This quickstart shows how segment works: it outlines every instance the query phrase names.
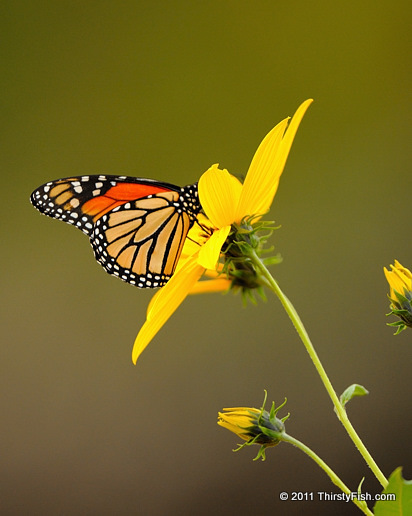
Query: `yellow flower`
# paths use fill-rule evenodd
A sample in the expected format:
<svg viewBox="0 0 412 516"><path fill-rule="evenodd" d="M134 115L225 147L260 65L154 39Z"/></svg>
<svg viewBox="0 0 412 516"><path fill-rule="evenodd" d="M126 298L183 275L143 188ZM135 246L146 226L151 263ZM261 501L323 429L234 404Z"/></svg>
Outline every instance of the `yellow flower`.
<svg viewBox="0 0 412 516"><path fill-rule="evenodd" d="M384 271L385 275L390 287L390 297L396 304L397 300L395 291L401 294L404 294L404 292L412 292L412 273L408 269L404 267L395 259L395 264L391 266L392 271L388 271L384 266Z"/></svg>
<svg viewBox="0 0 412 516"><path fill-rule="evenodd" d="M395 264L391 266L392 271L388 271L384 266L384 272L390 287L390 293L389 297L391 306L391 311L389 315L395 315L401 319L396 322L387 324L391 326L397 327L397 334L404 330L407 326L412 327L412 274L408 269L404 267L395 259Z"/></svg>
<svg viewBox="0 0 412 516"><path fill-rule="evenodd" d="M312 99L303 102L289 123L289 118L285 119L272 129L260 144L253 158L243 185L238 179L214 165L201 176L198 186L200 202L206 217L199 217L200 225L195 224L190 231L175 273L165 286L155 295L148 307L147 318L137 337L133 348L132 359L134 363L151 340L183 301L189 293L213 292L227 290L231 284L230 278L219 276L218 261L224 244L233 224L239 224L247 217L263 215L269 210L278 187L280 177L282 173L292 144L299 125ZM213 278L206 281L198 281L203 275Z"/></svg>
<svg viewBox="0 0 412 516"><path fill-rule="evenodd" d="M259 458L265 459L265 448L277 445L282 439L283 434L285 434L285 427L284 422L289 416L279 419L276 416L277 412L285 405L286 401L276 409L273 402L270 413L264 409L266 401L266 390L262 409L244 407L228 408L223 409L223 412L218 412L218 424L223 427L234 433L247 442L240 446L236 451L248 445L256 444L262 446L255 460Z"/></svg>

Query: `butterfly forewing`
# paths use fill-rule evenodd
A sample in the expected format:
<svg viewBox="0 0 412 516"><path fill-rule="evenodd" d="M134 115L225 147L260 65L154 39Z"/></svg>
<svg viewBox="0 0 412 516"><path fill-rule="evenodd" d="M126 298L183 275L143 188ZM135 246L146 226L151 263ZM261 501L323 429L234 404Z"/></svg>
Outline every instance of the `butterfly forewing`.
<svg viewBox="0 0 412 516"><path fill-rule="evenodd" d="M31 202L39 211L51 217L62 220L77 227L87 234L91 235L95 221L105 213L124 203L159 192L173 190L178 191L179 187L165 183L160 183L153 180L119 176L102 175L98 176L82 176L62 179L46 183L34 191L31 196Z"/></svg>
<svg viewBox="0 0 412 516"><path fill-rule="evenodd" d="M111 274L141 288L161 286L165 284L175 270L187 233L193 224L200 209L197 193L197 184L182 188L166 183L161 183L153 180L119 176L81 176L49 182L35 190L31 196L31 202L41 212L51 217L62 220L76 226L89 236L97 261Z"/></svg>

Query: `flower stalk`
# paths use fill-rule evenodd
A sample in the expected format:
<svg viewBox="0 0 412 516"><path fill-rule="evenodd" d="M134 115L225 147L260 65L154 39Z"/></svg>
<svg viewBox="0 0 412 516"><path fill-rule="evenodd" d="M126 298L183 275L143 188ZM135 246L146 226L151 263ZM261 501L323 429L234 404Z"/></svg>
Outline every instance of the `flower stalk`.
<svg viewBox="0 0 412 516"><path fill-rule="evenodd" d="M253 250L249 256L255 266L259 269L269 288L276 294L292 322L310 357L331 399L338 417L351 439L370 468L382 486L386 488L388 481L361 440L351 423L348 417L345 409L340 402L338 397L320 360L301 320L293 305L282 291L279 286L254 250Z"/></svg>
<svg viewBox="0 0 412 516"><path fill-rule="evenodd" d="M285 421L289 418L289 414L280 419L277 416L278 412L285 406L286 400L276 408L273 401L270 412L266 411L265 407L267 396L266 390L262 407L259 409L247 407L242 407L226 408L218 413L218 424L224 428L234 433L246 442L240 445L234 451L238 451L246 446L260 445L260 449L254 460L260 459L265 460L265 452L267 448L276 446L282 441L293 445L302 451L324 470L334 484L346 495L347 499L351 501L365 514L369 516L373 514L369 509L365 501L360 501L356 493L352 492L330 467L312 450L307 446L295 438L287 434L285 428ZM360 493L360 488L358 488L358 496Z"/></svg>
<svg viewBox="0 0 412 516"><path fill-rule="evenodd" d="M282 435L281 440L293 445L305 453L321 467L329 477L333 484L337 486L342 492L346 494L353 503L365 514L369 516L373 516L373 513L369 509L365 501L360 501L356 496L336 474L319 456L303 443L284 432Z"/></svg>

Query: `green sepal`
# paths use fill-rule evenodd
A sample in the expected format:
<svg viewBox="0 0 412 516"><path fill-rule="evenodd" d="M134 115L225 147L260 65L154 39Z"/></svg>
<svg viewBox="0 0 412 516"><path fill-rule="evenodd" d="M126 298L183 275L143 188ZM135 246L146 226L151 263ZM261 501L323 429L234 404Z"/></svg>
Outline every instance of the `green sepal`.
<svg viewBox="0 0 412 516"><path fill-rule="evenodd" d="M280 264L283 260L283 259L279 252L278 254L275 255L270 257L264 258L261 259L262 263L266 266L276 265ZM271 252L273 249L274 248L271 248Z"/></svg>
<svg viewBox="0 0 412 516"><path fill-rule="evenodd" d="M263 462L264 460L265 462L266 458L265 452L266 448L267 447L262 445L259 450L257 455L256 456L253 460L254 461L258 460L260 457Z"/></svg>
<svg viewBox="0 0 412 516"><path fill-rule="evenodd" d="M409 314L408 310L404 309L393 309L388 315L395 315L401 317L407 317Z"/></svg>
<svg viewBox="0 0 412 516"><path fill-rule="evenodd" d="M405 295L402 294L395 290L394 291L395 294L400 304L403 305L403 303L407 303L410 302L410 294L408 297L408 292L405 288L404 293Z"/></svg>
<svg viewBox="0 0 412 516"><path fill-rule="evenodd" d="M382 493L387 495L391 494L395 494L395 500L381 500L377 501L374 507L374 512L375 516L389 516L402 515L406 516L412 514L412 480L406 481L402 476L402 467L398 467L389 477L389 483Z"/></svg>
<svg viewBox="0 0 412 516"><path fill-rule="evenodd" d="M271 443L266 446L273 446L279 443L280 441L280 435L281 435L283 431L283 427L278 430L272 430L265 427L259 427L260 430L262 434L270 438L271 439Z"/></svg>
<svg viewBox="0 0 412 516"><path fill-rule="evenodd" d="M387 324L388 326L397 327L397 331L393 334L396 335L397 335L407 328L407 325L402 321L396 321L398 322L388 323Z"/></svg>
<svg viewBox="0 0 412 516"><path fill-rule="evenodd" d="M225 245L222 249L222 254L221 265L223 265L221 272L231 280L231 289L234 291L242 290L242 302L246 303L248 300L255 304L256 300L251 293L254 290L261 289L258 293L265 301L262 287L267 286L267 281L262 275L261 271L253 262L256 255L261 259L265 266L279 264L282 260L281 255L266 256L274 251L274 247L265 248L267 241L277 227L275 227L273 222L258 220L257 216L244 218L240 224L233 224L227 239Z"/></svg>
<svg viewBox="0 0 412 516"><path fill-rule="evenodd" d="M242 303L244 307L246 307L248 303L248 301L252 303L253 305L257 305L257 301L254 295L253 290L249 289L242 288L241 291ZM233 289L236 291L236 288Z"/></svg>
<svg viewBox="0 0 412 516"><path fill-rule="evenodd" d="M267 298L264 290L262 286L260 286L256 288L256 292L265 303L267 300Z"/></svg>
<svg viewBox="0 0 412 516"><path fill-rule="evenodd" d="M260 457L262 461L266 461L265 449L269 446L267 445L261 445L257 454L253 461L257 461ZM234 449L233 452L235 452L239 451L245 447L250 445L257 444L255 441L257 440L259 436L254 437L256 438L251 439L245 443L239 445L238 448Z"/></svg>
<svg viewBox="0 0 412 516"><path fill-rule="evenodd" d="M397 331L393 335L397 335L400 333L408 327L412 327L412 323L410 321L411 316L408 311L404 310L392 310L388 315L394 315L398 316L401 320L390 323L387 323L387 325L393 327L397 327Z"/></svg>
<svg viewBox="0 0 412 516"><path fill-rule="evenodd" d="M276 408L275 409L275 404L273 401L270 413L270 417L271 419L275 417L278 412L285 406L287 402L287 398L285 398L284 402ZM290 414L289 413L287 417L286 415L286 419L288 418ZM266 391L265 392L266 394Z"/></svg>
<svg viewBox="0 0 412 516"><path fill-rule="evenodd" d="M340 402L343 408L352 398L353 398L357 396L364 396L368 394L369 394L369 392L366 388L361 385L357 384L352 384L352 385L345 389L345 391L341 394L340 398Z"/></svg>
<svg viewBox="0 0 412 516"><path fill-rule="evenodd" d="M404 289L404 295L395 290L393 291L396 298L392 298L388 295L390 301L391 307L391 312L385 315L393 315L399 318L401 320L394 323L386 323L390 326L398 327L394 335L396 335L408 327L412 327L412 293Z"/></svg>

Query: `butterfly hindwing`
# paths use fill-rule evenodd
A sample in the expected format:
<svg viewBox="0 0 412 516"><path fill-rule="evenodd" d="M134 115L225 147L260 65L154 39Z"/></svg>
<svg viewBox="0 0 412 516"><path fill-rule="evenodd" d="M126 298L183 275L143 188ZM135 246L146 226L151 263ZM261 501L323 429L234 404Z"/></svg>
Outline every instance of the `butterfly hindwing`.
<svg viewBox="0 0 412 516"><path fill-rule="evenodd" d="M117 207L97 220L91 241L96 258L108 272L142 288L147 287L155 287L164 285L170 278L174 271L189 229L192 224L188 214L184 211L175 207L179 204L179 192L164 192Z"/></svg>
<svg viewBox="0 0 412 516"><path fill-rule="evenodd" d="M162 286L169 280L174 271L189 229L193 224L200 209L197 193L197 185L190 185L183 188L149 179L143 179L124 176L82 176L57 180L45 184L34 191L31 196L31 202L39 211L49 216L74 225L88 235L97 260L107 272L141 288Z"/></svg>

